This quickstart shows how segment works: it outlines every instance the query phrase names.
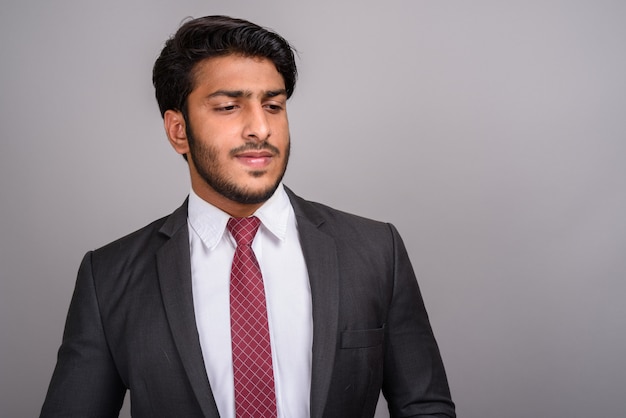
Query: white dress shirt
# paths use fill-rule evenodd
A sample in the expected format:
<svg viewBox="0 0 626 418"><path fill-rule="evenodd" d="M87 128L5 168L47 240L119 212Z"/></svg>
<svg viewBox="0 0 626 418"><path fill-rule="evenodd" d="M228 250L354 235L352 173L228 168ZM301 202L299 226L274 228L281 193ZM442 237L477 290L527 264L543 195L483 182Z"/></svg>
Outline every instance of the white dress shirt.
<svg viewBox="0 0 626 418"><path fill-rule="evenodd" d="M306 266L300 244L294 212L282 183L273 196L254 213L261 221L261 225L255 237L252 247L260 266L265 286L277 404L278 418L309 417L311 374L312 328L311 292ZM234 393L230 325L230 306L229 297L231 265L236 246L235 240L226 228L229 215L200 198L191 190L188 204L188 218L194 310L205 365L213 394L221 417L235 418Z"/></svg>

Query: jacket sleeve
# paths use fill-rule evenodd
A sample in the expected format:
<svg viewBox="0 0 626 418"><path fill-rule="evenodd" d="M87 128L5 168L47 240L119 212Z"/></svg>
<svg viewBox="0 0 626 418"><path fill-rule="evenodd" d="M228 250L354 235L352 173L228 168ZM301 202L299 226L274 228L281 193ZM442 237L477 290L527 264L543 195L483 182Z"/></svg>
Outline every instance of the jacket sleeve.
<svg viewBox="0 0 626 418"><path fill-rule="evenodd" d="M395 227L390 225L394 246L394 287L387 320L384 364L383 393L387 401L391 417L455 417L455 407L452 401L444 368L437 344L434 337L414 272L404 245Z"/></svg>
<svg viewBox="0 0 626 418"><path fill-rule="evenodd" d="M41 413L41 417L117 417L123 402L126 388L119 376L109 350L103 328L93 276L91 261L91 253L87 253L82 261L67 318L62 343L58 353L57 362Z"/></svg>

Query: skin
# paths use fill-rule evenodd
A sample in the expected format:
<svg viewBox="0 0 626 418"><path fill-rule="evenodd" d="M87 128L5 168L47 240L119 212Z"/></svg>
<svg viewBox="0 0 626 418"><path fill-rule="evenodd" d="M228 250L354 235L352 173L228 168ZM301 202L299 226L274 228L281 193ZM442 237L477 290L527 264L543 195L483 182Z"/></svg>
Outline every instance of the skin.
<svg viewBox="0 0 626 418"><path fill-rule="evenodd" d="M187 99L188 127L181 111L167 110L164 116L164 125L169 140L176 153L187 155L192 188L198 196L234 217L248 217L270 197L283 177L288 161L290 141L286 104L287 99L284 80L271 61L265 58L228 55L203 60L194 67L194 87Z"/></svg>

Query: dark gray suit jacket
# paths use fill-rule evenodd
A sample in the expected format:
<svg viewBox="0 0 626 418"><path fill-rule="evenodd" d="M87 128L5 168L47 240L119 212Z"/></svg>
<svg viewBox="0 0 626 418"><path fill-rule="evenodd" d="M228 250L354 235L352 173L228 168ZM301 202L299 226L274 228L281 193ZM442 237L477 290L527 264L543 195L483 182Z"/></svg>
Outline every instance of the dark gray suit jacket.
<svg viewBox="0 0 626 418"><path fill-rule="evenodd" d="M42 411L41 417L113 417L118 415L126 390L130 390L133 417L219 417L204 365L195 322L192 295L186 203L172 214L85 256L81 265L56 366ZM311 403L311 417L373 417L381 387L388 402L392 417L455 417L443 366L409 259L401 239L393 226L350 215L300 198L288 191L295 213L312 292L313 328Z"/></svg>

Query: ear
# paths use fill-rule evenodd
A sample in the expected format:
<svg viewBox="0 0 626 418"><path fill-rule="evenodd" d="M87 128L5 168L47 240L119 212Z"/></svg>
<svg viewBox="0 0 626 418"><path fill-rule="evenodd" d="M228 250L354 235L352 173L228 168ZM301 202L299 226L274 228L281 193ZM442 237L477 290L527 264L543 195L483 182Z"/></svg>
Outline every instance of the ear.
<svg viewBox="0 0 626 418"><path fill-rule="evenodd" d="M180 111L171 110L167 110L164 115L164 127L170 143L176 152L182 155L189 153L189 145L186 133L186 124L183 116Z"/></svg>

